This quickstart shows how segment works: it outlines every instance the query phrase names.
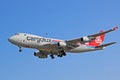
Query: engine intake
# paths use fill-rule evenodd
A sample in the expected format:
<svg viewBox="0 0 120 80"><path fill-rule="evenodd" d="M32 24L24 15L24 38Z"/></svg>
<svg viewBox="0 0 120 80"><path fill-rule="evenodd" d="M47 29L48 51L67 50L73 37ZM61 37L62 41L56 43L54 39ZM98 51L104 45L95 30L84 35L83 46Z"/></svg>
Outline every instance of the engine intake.
<svg viewBox="0 0 120 80"><path fill-rule="evenodd" d="M80 41L82 43L88 42L94 40L96 38L93 37L85 36L81 38Z"/></svg>
<svg viewBox="0 0 120 80"><path fill-rule="evenodd" d="M64 47L68 45L67 44L65 41L61 41L63 42L58 42L58 46Z"/></svg>

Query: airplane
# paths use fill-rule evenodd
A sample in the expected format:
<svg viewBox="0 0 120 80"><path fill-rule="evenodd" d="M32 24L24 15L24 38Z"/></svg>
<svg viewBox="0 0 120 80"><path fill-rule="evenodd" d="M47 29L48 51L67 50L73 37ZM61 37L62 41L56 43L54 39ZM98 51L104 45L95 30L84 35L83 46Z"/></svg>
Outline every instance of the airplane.
<svg viewBox="0 0 120 80"><path fill-rule="evenodd" d="M14 35L9 38L8 37L8 41L15 45L19 47L19 52L22 52L22 47L29 48L37 49L39 51L34 52L34 56L38 57L39 58L48 58L49 55L53 60L55 55L56 56L61 57L66 56L66 54L67 52L72 53L79 53L93 51L102 50L106 47L116 43L117 42L111 42L106 44L102 44L104 40L105 34L109 33L110 32L114 31L118 29L118 27L115 27L106 31L103 31L103 30L96 34L85 36L79 38L68 40L62 40L58 39L48 38L43 37L31 34L23 33L18 33Z"/></svg>

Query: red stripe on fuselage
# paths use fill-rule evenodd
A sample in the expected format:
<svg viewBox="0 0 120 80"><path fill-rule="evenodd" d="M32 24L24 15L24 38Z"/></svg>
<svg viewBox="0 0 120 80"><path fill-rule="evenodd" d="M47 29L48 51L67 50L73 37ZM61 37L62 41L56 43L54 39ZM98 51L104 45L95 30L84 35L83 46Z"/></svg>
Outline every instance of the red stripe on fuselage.
<svg viewBox="0 0 120 80"><path fill-rule="evenodd" d="M52 42L61 42L61 40L52 40Z"/></svg>

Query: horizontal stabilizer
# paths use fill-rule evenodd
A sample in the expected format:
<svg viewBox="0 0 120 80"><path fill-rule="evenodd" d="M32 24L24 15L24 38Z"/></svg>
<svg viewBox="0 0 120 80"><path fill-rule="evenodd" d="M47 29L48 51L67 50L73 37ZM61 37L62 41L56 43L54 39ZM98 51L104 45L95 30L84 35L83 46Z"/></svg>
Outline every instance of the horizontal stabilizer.
<svg viewBox="0 0 120 80"><path fill-rule="evenodd" d="M96 48L103 48L111 45L116 43L117 42L112 42L110 43L105 44L98 46L94 47Z"/></svg>

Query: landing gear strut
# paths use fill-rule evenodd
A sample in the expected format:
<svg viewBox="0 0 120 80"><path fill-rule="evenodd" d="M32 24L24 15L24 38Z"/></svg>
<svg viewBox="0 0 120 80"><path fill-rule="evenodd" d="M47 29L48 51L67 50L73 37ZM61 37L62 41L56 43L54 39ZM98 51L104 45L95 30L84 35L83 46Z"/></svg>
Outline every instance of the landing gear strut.
<svg viewBox="0 0 120 80"><path fill-rule="evenodd" d="M66 56L66 54L64 50L61 51L61 52L63 56Z"/></svg>
<svg viewBox="0 0 120 80"><path fill-rule="evenodd" d="M19 48L19 52L22 52L22 48L20 46Z"/></svg>
<svg viewBox="0 0 120 80"><path fill-rule="evenodd" d="M62 57L64 55L58 55L58 57Z"/></svg>
<svg viewBox="0 0 120 80"><path fill-rule="evenodd" d="M66 54L64 50L60 51L60 53L58 55L58 57L62 57L67 55Z"/></svg>

